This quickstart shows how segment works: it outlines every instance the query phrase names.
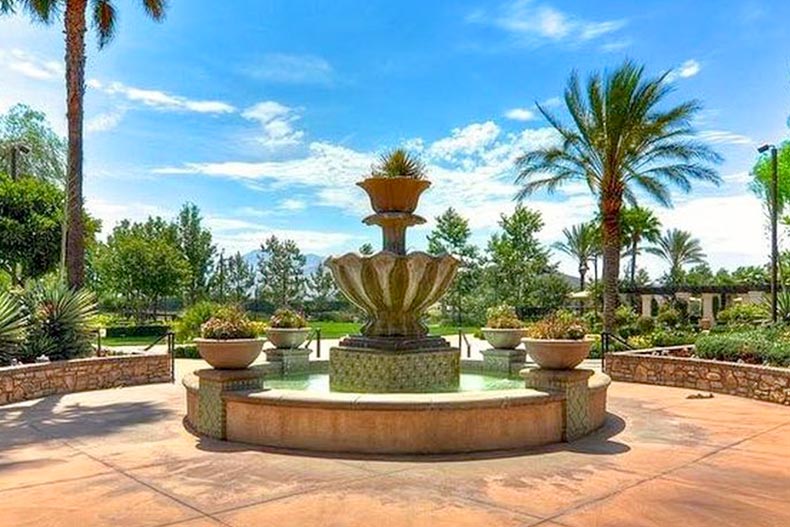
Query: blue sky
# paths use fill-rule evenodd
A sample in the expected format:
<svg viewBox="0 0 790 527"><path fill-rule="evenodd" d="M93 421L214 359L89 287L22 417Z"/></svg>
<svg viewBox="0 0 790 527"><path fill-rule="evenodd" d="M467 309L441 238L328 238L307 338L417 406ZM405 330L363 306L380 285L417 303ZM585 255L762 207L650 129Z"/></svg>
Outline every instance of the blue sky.
<svg viewBox="0 0 790 527"><path fill-rule="evenodd" d="M150 214L173 216L185 200L199 204L219 244L229 250L251 251L270 233L295 239L305 251L324 255L352 250L368 240L378 246L378 232L359 223L368 210L363 192L353 185L368 169L378 153L404 143L424 155L434 184L417 211L430 220L451 205L470 219L475 241L483 246L501 214L513 209L512 159L529 148L554 140L546 122L536 116L535 101L563 114L558 98L572 69L584 72L618 65L626 57L645 63L652 74L672 69L677 101L696 97L705 103L696 128L726 159L719 169L725 183L718 188L699 184L691 196L677 195L675 209L657 210L665 225L692 230L701 240L713 267L762 263L767 248L760 205L745 188L758 144L785 138L790 107L790 34L786 30L790 5L780 1L624 1L590 2L549 0L488 2L356 1L171 1L167 20L160 25L146 20L136 2L117 2L120 15L117 39L100 52L91 39L87 71L86 118L86 207L109 228L122 217L141 219ZM23 15L0 20L0 112L20 101L47 112L56 130L65 131L62 66L63 46L60 28L31 25ZM553 196L537 195L526 203L544 213L543 240L558 240L563 227L589 219L595 207L585 188L576 184ZM410 233L409 246L423 249L430 223ZM663 271L661 263L645 256L644 263L654 277ZM562 270L574 274L575 264L558 256Z"/></svg>

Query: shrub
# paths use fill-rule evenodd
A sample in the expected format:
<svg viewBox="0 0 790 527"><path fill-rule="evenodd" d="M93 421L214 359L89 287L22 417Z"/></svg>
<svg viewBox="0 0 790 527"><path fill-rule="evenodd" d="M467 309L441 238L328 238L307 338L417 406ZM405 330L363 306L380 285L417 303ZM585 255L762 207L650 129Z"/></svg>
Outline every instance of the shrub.
<svg viewBox="0 0 790 527"><path fill-rule="evenodd" d="M651 335L636 335L628 338L627 342L630 347L634 349L645 349L654 347L654 342Z"/></svg>
<svg viewBox="0 0 790 527"><path fill-rule="evenodd" d="M603 330L603 321L601 313L593 310L587 312L582 315L582 318L586 326L590 332L595 333L601 333Z"/></svg>
<svg viewBox="0 0 790 527"><path fill-rule="evenodd" d="M523 327L523 323L519 320L514 307L506 304L502 304L489 308L486 312L487 316L486 327L494 329L518 329Z"/></svg>
<svg viewBox="0 0 790 527"><path fill-rule="evenodd" d="M21 304L14 296L6 292L0 292L0 364L9 362L12 357L17 354L19 347L22 343L25 335L28 320Z"/></svg>
<svg viewBox="0 0 790 527"><path fill-rule="evenodd" d="M676 327L680 324L681 320L681 316L680 312L673 307L669 305L665 305L660 308L657 318L658 323L666 327L672 328Z"/></svg>
<svg viewBox="0 0 790 527"><path fill-rule="evenodd" d="M655 327L655 320L650 316L640 316L636 321L635 325L637 332L641 335L645 335L650 333L654 331Z"/></svg>
<svg viewBox="0 0 790 527"><path fill-rule="evenodd" d="M175 358L196 359L200 359L201 357L196 345L183 345L174 347L174 352Z"/></svg>
<svg viewBox="0 0 790 527"><path fill-rule="evenodd" d="M372 177L383 177L387 178L404 177L414 179L424 179L426 174L425 165L420 159L401 148L382 155L380 156L379 161L373 168L372 173Z"/></svg>
<svg viewBox="0 0 790 527"><path fill-rule="evenodd" d="M274 328L291 329L302 328L307 326L307 321L301 314L293 310L285 308L278 309L270 319L270 327Z"/></svg>
<svg viewBox="0 0 790 527"><path fill-rule="evenodd" d="M217 310L214 316L201 326L201 336L207 339L226 340L254 338L256 336L254 324L249 319L245 313L239 307L224 307Z"/></svg>
<svg viewBox="0 0 790 527"><path fill-rule="evenodd" d="M96 313L97 304L95 296L87 290L74 291L61 284L53 285L38 284L29 288L24 294L24 303L29 319L28 334L21 351L23 361L31 361L42 354L47 356L52 360L65 360L85 355L91 351L91 322Z"/></svg>
<svg viewBox="0 0 790 527"><path fill-rule="evenodd" d="M737 303L726 308L719 312L716 319L719 324L730 325L752 325L757 322L765 320L769 318L769 314L764 305L756 304L751 304Z"/></svg>
<svg viewBox="0 0 790 527"><path fill-rule="evenodd" d="M624 304L617 307L615 311L615 325L620 328L632 325L636 322L637 318L636 314L630 306Z"/></svg>
<svg viewBox="0 0 790 527"><path fill-rule="evenodd" d="M532 338L540 339L573 340L582 340L588 331L582 319L577 316L572 312L560 310L536 322L527 328L527 335Z"/></svg>
<svg viewBox="0 0 790 527"><path fill-rule="evenodd" d="M653 347L666 347L693 344L697 337L696 333L675 329L660 328L655 330L650 336Z"/></svg>
<svg viewBox="0 0 790 527"><path fill-rule="evenodd" d="M790 366L790 342L786 333L780 332L775 329L759 329L739 333L709 334L700 336L696 342L696 354L698 358L758 364L766 363L785 367Z"/></svg>
<svg viewBox="0 0 790 527"><path fill-rule="evenodd" d="M220 307L217 303L202 301L194 304L187 309L176 323L175 328L176 337L179 342L188 342L201 334L201 326L209 320Z"/></svg>
<svg viewBox="0 0 790 527"><path fill-rule="evenodd" d="M116 326L106 327L106 336L110 338L147 337L158 337L167 333L170 328L166 325L156 324L158 325L144 325ZM95 317L92 325L97 328Z"/></svg>

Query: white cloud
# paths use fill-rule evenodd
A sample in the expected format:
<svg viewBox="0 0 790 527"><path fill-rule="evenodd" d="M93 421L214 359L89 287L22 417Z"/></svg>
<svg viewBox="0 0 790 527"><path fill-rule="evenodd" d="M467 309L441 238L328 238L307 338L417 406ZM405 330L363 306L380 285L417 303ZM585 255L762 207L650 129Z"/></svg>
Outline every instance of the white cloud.
<svg viewBox="0 0 790 527"><path fill-rule="evenodd" d="M695 60L691 59L686 61L678 68L677 73L681 78L689 78L694 76L698 74L701 68L700 64Z"/></svg>
<svg viewBox="0 0 790 527"><path fill-rule="evenodd" d="M564 42L579 43L593 40L620 30L628 23L624 20L589 21L564 12L547 4L528 0L511 0L492 10L477 10L466 19L470 22L493 26L505 31L520 45L533 46L548 42Z"/></svg>
<svg viewBox="0 0 790 527"><path fill-rule="evenodd" d="M704 130L706 131L701 131L697 134L700 139L709 143L714 144L748 145L754 144L754 141L750 137L740 134L728 131L720 130Z"/></svg>
<svg viewBox="0 0 790 527"><path fill-rule="evenodd" d="M269 148L295 145L300 144L304 136L304 131L295 129L294 124L300 117L296 110L274 101L262 101L245 110L241 115L245 118L260 123L263 134L257 139L260 143Z"/></svg>
<svg viewBox="0 0 790 527"><path fill-rule="evenodd" d="M278 208L288 211L298 211L303 210L307 208L307 204L305 201L297 199L286 199L279 203Z"/></svg>
<svg viewBox="0 0 790 527"><path fill-rule="evenodd" d="M271 53L263 56L260 61L245 70L250 76L267 81L279 83L294 84L327 84L331 82L334 73L331 65L323 58L313 55L299 55L279 53Z"/></svg>
<svg viewBox="0 0 790 527"><path fill-rule="evenodd" d="M160 216L164 218L169 218L173 216L173 212L167 209L158 206L143 202L130 202L118 203L95 197L88 197L86 200L86 209L92 216L98 218L102 223L102 230L100 236L103 240L121 220L128 219L133 222L138 221L143 221L150 216Z"/></svg>
<svg viewBox="0 0 790 527"><path fill-rule="evenodd" d="M64 72L64 68L61 62L43 59L39 56L19 49L12 49L9 51L0 50L0 62L4 64L8 69L31 79L38 80L58 80L63 79Z"/></svg>
<svg viewBox="0 0 790 527"><path fill-rule="evenodd" d="M103 113L101 113L86 119L85 126L86 132L91 133L105 132L113 129L119 125L123 118L127 110L123 107Z"/></svg>
<svg viewBox="0 0 790 527"><path fill-rule="evenodd" d="M500 133L500 128L492 121L488 121L483 123L474 123L462 128L457 128L453 129L450 136L436 141L428 149L429 154L437 158L448 160L454 159L458 155L469 155L481 152L488 147L496 140Z"/></svg>
<svg viewBox="0 0 790 527"><path fill-rule="evenodd" d="M106 86L96 79L91 79L89 86L102 90L111 95L119 94L131 101L140 103L146 106L161 110L182 111L187 111L199 113L219 114L236 112L232 105L221 101L211 100L196 100L181 96L169 94L159 90L145 89L128 86L120 82L113 82Z"/></svg>
<svg viewBox="0 0 790 527"><path fill-rule="evenodd" d="M521 121L529 121L535 119L536 115L533 111L526 108L514 108L505 112L505 117L512 120Z"/></svg>

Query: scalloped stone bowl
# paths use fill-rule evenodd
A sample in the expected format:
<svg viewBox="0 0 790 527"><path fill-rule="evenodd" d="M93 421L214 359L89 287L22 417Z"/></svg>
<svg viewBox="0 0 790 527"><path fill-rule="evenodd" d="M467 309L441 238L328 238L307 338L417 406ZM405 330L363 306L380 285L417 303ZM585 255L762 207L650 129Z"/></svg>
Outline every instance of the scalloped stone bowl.
<svg viewBox="0 0 790 527"><path fill-rule="evenodd" d="M362 335L381 337L426 336L428 329L420 320L425 311L443 296L450 286L458 268L459 261L451 255L432 256L424 252L414 252L401 256L385 250L370 256L363 256L353 253L327 259L326 264L331 271L338 286L347 297L369 315L369 320L362 330Z"/></svg>

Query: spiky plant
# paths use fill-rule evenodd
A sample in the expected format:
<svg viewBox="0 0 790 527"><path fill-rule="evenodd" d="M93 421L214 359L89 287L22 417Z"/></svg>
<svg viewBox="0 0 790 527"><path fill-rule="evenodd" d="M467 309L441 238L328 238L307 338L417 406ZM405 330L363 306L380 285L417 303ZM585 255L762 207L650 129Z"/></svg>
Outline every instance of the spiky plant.
<svg viewBox="0 0 790 527"><path fill-rule="evenodd" d="M27 325L27 317L24 312L23 307L17 299L7 292L0 292L0 364L10 361L11 357L15 356L19 346L24 338Z"/></svg>
<svg viewBox="0 0 790 527"><path fill-rule="evenodd" d="M27 308L30 316L29 331L24 347L25 356L29 361L40 355L46 355L52 360L64 360L88 354L91 348L91 319L95 316L97 309L95 296L87 290L73 290L61 284L51 285L37 284L28 289L25 295Z"/></svg>
<svg viewBox="0 0 790 527"><path fill-rule="evenodd" d="M401 148L381 155L378 164L374 166L372 172L374 177L384 177L389 178L402 177L414 179L424 179L426 175L426 169L424 163L416 156Z"/></svg>

